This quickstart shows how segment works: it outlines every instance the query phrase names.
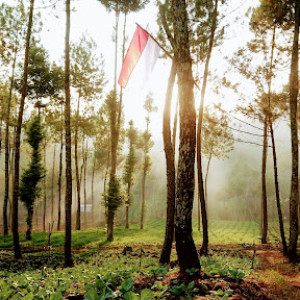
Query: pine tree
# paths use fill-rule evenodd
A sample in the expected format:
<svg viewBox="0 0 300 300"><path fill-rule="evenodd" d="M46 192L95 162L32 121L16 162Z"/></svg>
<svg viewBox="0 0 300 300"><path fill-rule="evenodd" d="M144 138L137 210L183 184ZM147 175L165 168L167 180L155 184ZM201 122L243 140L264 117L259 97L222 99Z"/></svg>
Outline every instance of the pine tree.
<svg viewBox="0 0 300 300"><path fill-rule="evenodd" d="M21 177L20 190L20 199L23 203L27 210L27 217L26 221L27 225L26 238L27 240L31 240L32 225L32 220L34 208L35 201L39 198L41 190L39 183L43 176L43 169L41 161L40 147L43 137L42 127L39 116L35 116L31 122L27 126L26 131L27 137L27 141L32 148L31 161L28 169L24 171Z"/></svg>

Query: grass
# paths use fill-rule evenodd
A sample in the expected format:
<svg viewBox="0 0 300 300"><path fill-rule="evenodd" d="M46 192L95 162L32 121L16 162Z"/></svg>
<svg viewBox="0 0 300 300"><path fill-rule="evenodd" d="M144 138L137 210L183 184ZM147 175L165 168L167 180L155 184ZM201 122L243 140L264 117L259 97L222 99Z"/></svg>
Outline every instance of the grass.
<svg viewBox="0 0 300 300"><path fill-rule="evenodd" d="M93 228L72 232L72 247L78 247L89 246L93 247L111 245L145 244L162 244L164 235L164 222L163 220L148 222L143 230L139 230L139 224L130 225L130 229L126 229L122 226L116 227L114 234L114 241L109 244L106 240L105 228ZM258 234L258 230L257 225L253 222L212 221L209 225L210 231L210 243L252 243ZM47 246L48 237L48 233L40 232L34 232L32 236L32 241L26 241L24 232L20 234L20 238L21 246ZM64 231L53 232L51 239L51 246L63 246L64 242ZM5 237L0 235L0 248L12 247L13 243L11 234ZM194 228L194 236L196 243L201 243L201 233Z"/></svg>
<svg viewBox="0 0 300 300"><path fill-rule="evenodd" d="M125 229L124 226L119 226L115 228L114 237L114 241L109 244L106 240L106 235L104 227L86 229L72 232L72 246L77 247L90 246L90 247L139 244L162 244L165 230L165 224L164 220L157 220L147 223L143 230L139 230L139 224L134 224L130 226L130 229ZM209 240L210 244L241 244L246 243L251 244L254 242L259 243L258 237L259 235L259 225L255 222L229 221L209 221ZM20 233L20 238L21 246L47 246L48 240L48 233L40 232L34 232L32 236L32 241L26 241L24 233ZM53 232L51 239L51 245L55 247L64 245L64 231ZM6 236L0 235L0 248L8 248L13 246L13 241L11 235ZM195 243L201 243L202 239L202 232L197 230L196 222L194 222L194 230L193 232ZM271 242L274 242L274 237L279 235L275 232L270 237Z"/></svg>

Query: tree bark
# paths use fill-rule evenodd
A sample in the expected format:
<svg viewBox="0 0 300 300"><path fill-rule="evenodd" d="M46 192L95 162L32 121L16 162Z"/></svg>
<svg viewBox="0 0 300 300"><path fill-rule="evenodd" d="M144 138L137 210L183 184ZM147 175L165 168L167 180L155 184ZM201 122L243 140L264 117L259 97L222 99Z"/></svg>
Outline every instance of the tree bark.
<svg viewBox="0 0 300 300"><path fill-rule="evenodd" d="M215 0L215 6L212 24L211 34L209 42L208 50L205 64L203 80L201 92L201 99L199 113L198 117L197 134L197 166L198 174L197 172L198 178L198 195L200 203L201 209L202 220L203 234L203 239L202 246L200 252L201 254L206 255L208 254L208 226L206 206L205 196L203 184L202 163L202 146L201 139L203 116L204 101L207 82L209 68L209 64L214 43L215 32L217 26L218 4L218 0Z"/></svg>
<svg viewBox="0 0 300 300"><path fill-rule="evenodd" d="M176 71L178 78L179 108L180 122L178 173L176 185L175 229L176 247L180 269L183 272L190 268L200 269L200 263L192 235L192 214L194 194L194 170L196 137L196 115L194 101L194 94L193 90L194 84L194 80L192 74L192 62L190 52L188 25L186 6L185 0L171 0L171 6L174 16L173 20L174 38L171 42L174 50L174 56L176 64Z"/></svg>
<svg viewBox="0 0 300 300"><path fill-rule="evenodd" d="M66 27L65 50L65 108L65 114L66 148L66 183L65 206L65 245L64 249L65 255L65 267L69 267L73 266L73 263L71 249L71 241L72 219L72 183L71 144L70 114L70 49L69 41L70 35L70 0L66 0Z"/></svg>
<svg viewBox="0 0 300 300"><path fill-rule="evenodd" d="M78 122L79 116L80 100L80 96L78 97L77 106L76 118L75 131L75 142L74 140L75 148L75 164L76 178L77 198L77 204L76 223L76 230L80 230L81 228L81 212L80 207L81 203L80 186L79 174L78 159Z"/></svg>
<svg viewBox="0 0 300 300"><path fill-rule="evenodd" d="M298 139L297 116L297 101L299 90L298 66L299 50L299 29L300 9L300 5L299 1L295 1L295 24L293 45L291 65L290 82L290 117L291 139L292 163L291 193L290 196L290 221L289 244L288 253L290 261L294 261L297 256L297 245L299 228L298 225L298 206L299 196L298 167L299 163L298 150Z"/></svg>
<svg viewBox="0 0 300 300"><path fill-rule="evenodd" d="M283 219L281 207L278 177L277 160L276 149L274 136L273 125L271 121L269 121L269 125L270 129L272 144L273 159L274 171L274 177L275 187L276 201L278 216L279 220L279 224L281 239L283 247L283 251L284 255L287 255L287 245L285 237Z"/></svg>
<svg viewBox="0 0 300 300"><path fill-rule="evenodd" d="M268 80L268 95L269 117L269 127L271 136L272 146L273 162L274 174L274 178L275 190L277 210L278 214L280 234L283 247L283 251L284 255L287 255L287 245L285 237L283 219L281 207L279 188L278 175L277 160L275 140L274 136L273 125L271 117L271 87L273 74L272 73L275 44L276 30L276 25L273 25L273 32L271 52L270 60L270 64Z"/></svg>
<svg viewBox="0 0 300 300"><path fill-rule="evenodd" d="M27 213L28 214L27 217L26 221L27 225L26 238L26 240L32 240L32 236L31 235L32 231L32 227L33 211L33 207L31 207L26 210L28 210Z"/></svg>
<svg viewBox="0 0 300 300"><path fill-rule="evenodd" d="M173 136L173 145L172 142L172 138L170 122L172 121L170 116L171 110L172 97L176 74L176 70L174 61L172 61L172 65L168 83L168 85L165 102L163 118L163 134L164 148L166 160L167 189L167 204L166 225L164 242L161 253L159 262L162 264L167 264L170 262L170 258L172 247L174 235L174 225L175 203L175 176L174 147L175 139Z"/></svg>
<svg viewBox="0 0 300 300"><path fill-rule="evenodd" d="M141 212L140 229L143 229L144 227L145 210L145 192L146 176L146 172L145 168L143 172L142 183L142 199Z"/></svg>
<svg viewBox="0 0 300 300"><path fill-rule="evenodd" d="M110 182L116 180L116 173L117 153L118 139L119 135L117 119L118 118L117 113L118 115L117 108L117 62L118 40L118 34L119 14L119 10L118 3L117 1L115 11L115 18L116 22L115 27L115 57L114 80L114 91L111 118L111 163L110 178ZM113 208L108 203L107 212L107 241L113 241L113 230L114 220L110 220L109 218L114 218L115 212Z"/></svg>
<svg viewBox="0 0 300 300"><path fill-rule="evenodd" d="M261 208L261 222L260 226L261 232L261 240L262 244L268 243L267 242L268 222L267 198L266 181L266 172L267 156L267 152L268 142L267 137L268 119L266 114L265 117L264 124L263 143L262 164L262 187Z"/></svg>
<svg viewBox="0 0 300 300"><path fill-rule="evenodd" d="M3 219L4 235L8 235L8 223L7 212L7 208L9 197L9 131L10 115L11 105L12 93L14 82L15 73L16 59L17 51L15 50L12 67L12 72L11 76L9 94L7 106L6 117L5 138L5 189L3 207Z"/></svg>
<svg viewBox="0 0 300 300"><path fill-rule="evenodd" d="M91 190L92 206L92 222L94 227L95 218L94 220L94 211L95 207L94 206L94 183L95 171L96 161L96 157L94 154L94 159L92 173Z"/></svg>
<svg viewBox="0 0 300 300"><path fill-rule="evenodd" d="M46 137L45 135L44 142L44 168L45 170L43 183L44 187L43 204L43 230L45 233L46 229L46 217L47 199L46 182L46 175L47 171L46 164L46 148L47 140L46 142Z"/></svg>
<svg viewBox="0 0 300 300"><path fill-rule="evenodd" d="M130 197L131 185L132 184L128 183L127 192L128 198L128 202L126 206L125 218L126 218L125 224L125 228L128 229L129 227L129 213Z"/></svg>
<svg viewBox="0 0 300 300"><path fill-rule="evenodd" d="M208 201L207 198L208 200L207 195L207 187L208 175L210 167L210 165L212 157L212 153L210 153L207 165L207 168L205 178L205 196L206 202Z"/></svg>
<svg viewBox="0 0 300 300"><path fill-rule="evenodd" d="M60 153L59 156L59 168L58 185L58 213L57 226L57 230L60 231L61 219L61 196L62 178L62 170L63 166L62 162L63 148L63 127L61 130Z"/></svg>
<svg viewBox="0 0 300 300"><path fill-rule="evenodd" d="M54 182L55 166L56 150L56 146L54 143L53 152L53 159L52 172L51 193L51 225L54 221L54 185L55 187Z"/></svg>
<svg viewBox="0 0 300 300"><path fill-rule="evenodd" d="M20 104L16 134L15 145L15 168L13 188L13 200L12 223L12 227L14 244L14 248L15 258L18 259L22 258L22 256L19 242L18 221L18 211L19 189L19 178L20 156L20 144L23 115L25 103L25 99L27 95L28 64L29 56L30 41L32 25L33 13L34 4L34 0L30 0L30 5L29 18L27 30L26 41L25 54L24 63L23 84L22 88Z"/></svg>
<svg viewBox="0 0 300 300"><path fill-rule="evenodd" d="M84 219L85 227L87 227L87 201L86 184L87 166L87 154L88 144L86 140L85 152L84 150L83 157L84 158L83 165L84 169L83 180L84 198L84 207L85 205L84 214Z"/></svg>

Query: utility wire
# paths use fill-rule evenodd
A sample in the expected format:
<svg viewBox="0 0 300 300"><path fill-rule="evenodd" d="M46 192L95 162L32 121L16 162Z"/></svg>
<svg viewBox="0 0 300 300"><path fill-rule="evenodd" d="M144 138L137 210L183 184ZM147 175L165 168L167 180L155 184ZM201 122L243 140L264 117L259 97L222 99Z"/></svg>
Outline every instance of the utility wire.
<svg viewBox="0 0 300 300"><path fill-rule="evenodd" d="M249 141L246 141L238 138L238 139L233 138L233 140L238 142L250 144L259 146L264 147L264 145L257 143ZM272 148L272 146L268 145L266 146Z"/></svg>

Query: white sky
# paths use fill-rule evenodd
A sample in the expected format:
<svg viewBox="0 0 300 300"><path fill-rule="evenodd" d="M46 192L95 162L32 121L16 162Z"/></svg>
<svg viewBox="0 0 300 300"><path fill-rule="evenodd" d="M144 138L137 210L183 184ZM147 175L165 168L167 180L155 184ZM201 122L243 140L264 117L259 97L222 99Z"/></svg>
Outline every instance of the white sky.
<svg viewBox="0 0 300 300"><path fill-rule="evenodd" d="M71 42L77 42L83 33L88 33L97 43L99 53L102 53L105 60L105 69L109 82L107 86L107 91L113 88L114 58L114 44L112 40L115 17L113 12L108 13L98 0L72 0L72 6L77 10L71 13ZM127 125L128 120L133 119L136 126L143 130L145 127L145 113L142 107L146 94L151 90L154 94L154 103L159 109L157 113L153 113L151 117L151 125L150 129L155 137L161 138L162 117L162 113L167 82L171 63L170 60L166 60L158 59L150 81L143 91L133 89L129 91L125 89L124 98L124 110ZM245 46L251 35L248 26L248 21L244 16L249 6L255 6L260 2L257 0L230 0L227 10L226 17L221 22L222 26L229 24L225 32L226 36L221 47L213 50L210 69L212 73L217 72L220 77L226 70L226 63L224 59L224 55L230 55L241 46ZM49 51L50 59L63 64L62 58L64 53L65 23L64 1L60 1L60 5L55 10L38 8L48 4L42 4L42 1L36 0L35 8L35 12L40 11L44 25L41 35L41 41L45 48ZM156 19L158 13L158 9L152 0L143 11L128 15L127 22L127 48L136 27L135 22L140 24L155 36L157 29ZM222 102L224 107L230 109L236 105L237 101L237 96L231 91L224 91L223 96L217 96L211 92L212 86L208 84L205 103L218 102ZM121 52L123 19L121 15L119 26L119 56L118 73L121 67ZM195 91L196 107L199 107L199 92ZM11 3L16 2L13 0L0 0L0 2ZM238 21L237 17L241 17Z"/></svg>

